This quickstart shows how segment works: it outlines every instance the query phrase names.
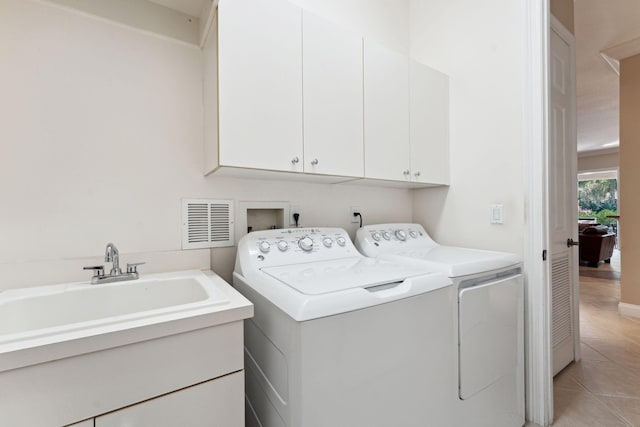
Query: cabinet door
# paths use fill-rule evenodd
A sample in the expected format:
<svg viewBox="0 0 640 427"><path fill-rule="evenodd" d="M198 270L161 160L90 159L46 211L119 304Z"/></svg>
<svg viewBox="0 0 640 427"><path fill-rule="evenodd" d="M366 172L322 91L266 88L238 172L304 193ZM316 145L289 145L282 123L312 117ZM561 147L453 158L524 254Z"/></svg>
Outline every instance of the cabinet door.
<svg viewBox="0 0 640 427"><path fill-rule="evenodd" d="M323 174L361 177L364 173L363 130L363 90L362 39L359 35L348 32L304 10L303 15L303 48L304 148L304 171Z"/></svg>
<svg viewBox="0 0 640 427"><path fill-rule="evenodd" d="M365 154L365 176L369 178L396 180L409 180L410 153L409 144L409 93L408 84L409 74L408 70L409 62L408 57L366 40L364 44L364 122Z"/></svg>
<svg viewBox="0 0 640 427"><path fill-rule="evenodd" d="M177 427L210 427L214 426L225 427L244 427L244 378L243 371L232 374L131 406L106 414L95 419L95 427Z"/></svg>
<svg viewBox="0 0 640 427"><path fill-rule="evenodd" d="M302 165L302 12L300 8L282 0L220 0L218 9L219 134L220 165L285 171L302 171ZM296 157L300 161L292 162Z"/></svg>
<svg viewBox="0 0 640 427"><path fill-rule="evenodd" d="M446 75L412 60L410 64L410 129L411 151L411 177L413 181L422 183L443 184L449 184L449 83Z"/></svg>

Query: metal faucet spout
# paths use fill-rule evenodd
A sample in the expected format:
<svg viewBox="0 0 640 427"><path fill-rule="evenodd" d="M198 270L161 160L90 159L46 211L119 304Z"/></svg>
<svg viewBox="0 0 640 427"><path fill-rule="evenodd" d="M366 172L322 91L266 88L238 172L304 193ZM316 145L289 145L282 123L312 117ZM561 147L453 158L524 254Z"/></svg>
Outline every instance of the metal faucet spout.
<svg viewBox="0 0 640 427"><path fill-rule="evenodd" d="M111 275L118 275L123 274L119 266L119 251L113 243L108 243L106 247L105 254L105 262L113 262L112 268L110 272Z"/></svg>

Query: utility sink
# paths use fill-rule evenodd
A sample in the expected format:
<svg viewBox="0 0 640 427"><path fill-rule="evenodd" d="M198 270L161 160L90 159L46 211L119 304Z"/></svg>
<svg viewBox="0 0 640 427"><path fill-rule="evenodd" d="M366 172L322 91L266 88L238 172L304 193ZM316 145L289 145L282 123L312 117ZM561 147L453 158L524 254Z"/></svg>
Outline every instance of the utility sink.
<svg viewBox="0 0 640 427"><path fill-rule="evenodd" d="M188 310L202 306L223 304L229 301L211 282L201 271L186 272L152 276L131 281L94 285L87 283L60 285L6 292L0 295L0 343L5 343L26 338L47 335L106 324L120 322Z"/></svg>
<svg viewBox="0 0 640 427"><path fill-rule="evenodd" d="M217 276L197 270L147 275L137 280L93 285L89 282L74 283L10 290L0 293L0 371L11 367L3 365L3 356L16 351L109 334L125 330L142 328L153 325L224 311L231 302L228 292L222 290L229 286ZM226 286L221 287L214 278Z"/></svg>
<svg viewBox="0 0 640 427"><path fill-rule="evenodd" d="M152 399L235 374L242 384L243 360L243 320L253 316L253 305L221 278L211 271L186 271L144 275L135 280L96 284L84 282L0 291L0 390L7 391L0 400L0 425L19 427L68 425L87 420L93 426L93 418ZM242 388L236 398L242 401Z"/></svg>

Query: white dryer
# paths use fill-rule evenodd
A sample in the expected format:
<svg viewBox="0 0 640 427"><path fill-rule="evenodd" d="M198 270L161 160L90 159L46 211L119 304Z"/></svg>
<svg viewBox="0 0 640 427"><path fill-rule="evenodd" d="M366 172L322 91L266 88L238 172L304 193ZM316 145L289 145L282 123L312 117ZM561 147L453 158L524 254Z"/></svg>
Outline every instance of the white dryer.
<svg viewBox="0 0 640 427"><path fill-rule="evenodd" d="M382 224L365 226L359 229L356 236L356 246L364 255L392 261L406 262L410 259L414 265L422 265L442 272L452 279L457 297L452 307L455 318L455 333L451 342L455 357L455 375L457 387L452 393L455 411L454 422L455 426L518 427L524 425L524 318L523 285L520 260L515 254L454 247L442 246L433 241L420 224Z"/></svg>
<svg viewBox="0 0 640 427"><path fill-rule="evenodd" d="M407 265L364 257L356 249L344 230L337 228L306 228L259 231L246 235L239 242L233 282L235 287L254 303L255 316L245 323L246 426L329 427L452 426L452 403L443 391L453 387L453 350L449 344L454 327L450 309L454 296L451 282L445 275L419 265Z"/></svg>

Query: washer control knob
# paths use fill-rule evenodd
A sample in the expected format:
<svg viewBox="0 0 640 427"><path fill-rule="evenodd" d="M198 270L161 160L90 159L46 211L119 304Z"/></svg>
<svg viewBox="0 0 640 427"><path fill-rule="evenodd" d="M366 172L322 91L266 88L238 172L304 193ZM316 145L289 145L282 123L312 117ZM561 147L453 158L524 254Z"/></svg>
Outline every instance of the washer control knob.
<svg viewBox="0 0 640 427"><path fill-rule="evenodd" d="M279 240L277 244L278 249L283 252L287 250L289 247L287 242L283 240Z"/></svg>
<svg viewBox="0 0 640 427"><path fill-rule="evenodd" d="M259 250L263 253L268 253L270 249L270 245L267 241L263 241L259 243Z"/></svg>
<svg viewBox="0 0 640 427"><path fill-rule="evenodd" d="M325 237L322 241L323 245L328 248L332 247L333 241L331 238L327 237Z"/></svg>
<svg viewBox="0 0 640 427"><path fill-rule="evenodd" d="M299 247L304 251L308 252L312 250L313 248L313 240L309 237L302 237L298 242Z"/></svg>
<svg viewBox="0 0 640 427"><path fill-rule="evenodd" d="M398 240L405 241L407 237L406 232L403 230L396 230L395 233L396 238L398 238Z"/></svg>
<svg viewBox="0 0 640 427"><path fill-rule="evenodd" d="M373 234L372 232L372 238L376 241L380 241L381 236L380 235L378 232L374 232Z"/></svg>
<svg viewBox="0 0 640 427"><path fill-rule="evenodd" d="M391 238L391 236L389 232L385 231L382 232L382 237L386 240L390 240Z"/></svg>
<svg viewBox="0 0 640 427"><path fill-rule="evenodd" d="M343 237L338 237L336 240L339 246L345 246L346 242L345 238Z"/></svg>
<svg viewBox="0 0 640 427"><path fill-rule="evenodd" d="M409 233L412 238L417 238L418 236L417 232L412 230L410 230Z"/></svg>

